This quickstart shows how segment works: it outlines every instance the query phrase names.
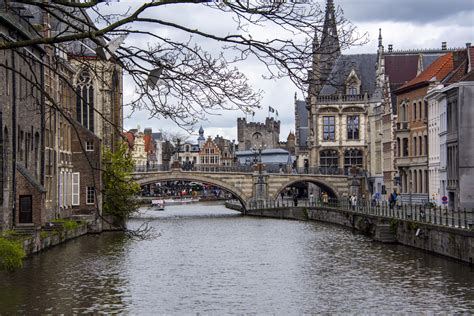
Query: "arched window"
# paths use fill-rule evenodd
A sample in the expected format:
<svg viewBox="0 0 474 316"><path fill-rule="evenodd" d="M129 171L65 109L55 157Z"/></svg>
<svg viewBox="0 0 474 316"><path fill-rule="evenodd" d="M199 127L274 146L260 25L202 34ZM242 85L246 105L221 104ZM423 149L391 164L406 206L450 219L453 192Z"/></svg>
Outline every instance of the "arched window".
<svg viewBox="0 0 474 316"><path fill-rule="evenodd" d="M357 167L362 168L363 166L363 158L362 151L358 149L350 149L345 151L344 158L344 168L345 174L350 174L352 166L353 167Z"/></svg>
<svg viewBox="0 0 474 316"><path fill-rule="evenodd" d="M337 174L338 172L338 167L339 161L338 152L335 150L324 150L320 152L320 169L321 173L326 174Z"/></svg>
<svg viewBox="0 0 474 316"><path fill-rule="evenodd" d="M94 133L94 92L93 83L91 75L89 71L85 69L79 74L77 82L76 91L76 115L77 121Z"/></svg>

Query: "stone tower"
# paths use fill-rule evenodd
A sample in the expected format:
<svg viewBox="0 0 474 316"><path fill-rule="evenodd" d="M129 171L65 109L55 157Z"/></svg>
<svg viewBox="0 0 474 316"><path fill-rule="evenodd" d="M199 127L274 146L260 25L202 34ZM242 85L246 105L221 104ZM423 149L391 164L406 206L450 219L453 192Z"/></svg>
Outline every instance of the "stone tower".
<svg viewBox="0 0 474 316"><path fill-rule="evenodd" d="M240 151L245 150L250 150L253 148L262 146L267 149L278 148L280 129L280 121L276 121L274 118L270 118L266 117L265 123L255 122L247 122L245 118L237 118L238 138L238 147Z"/></svg>

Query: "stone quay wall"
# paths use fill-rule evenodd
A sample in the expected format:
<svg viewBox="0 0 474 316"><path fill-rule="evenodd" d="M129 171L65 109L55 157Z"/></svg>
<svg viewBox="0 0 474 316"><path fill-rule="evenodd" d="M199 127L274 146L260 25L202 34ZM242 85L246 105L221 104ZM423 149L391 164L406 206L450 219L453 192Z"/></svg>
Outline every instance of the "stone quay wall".
<svg viewBox="0 0 474 316"><path fill-rule="evenodd" d="M24 239L22 243L27 256L41 251L52 247L65 242L72 239L82 236L88 233L87 225L83 224L84 225L80 225L74 229L58 231L42 231L38 230L30 237Z"/></svg>
<svg viewBox="0 0 474 316"><path fill-rule="evenodd" d="M312 220L336 224L355 229L365 234L370 236L377 241L389 243L398 243L459 260L474 265L474 231L470 230L427 223L423 223L407 220L403 220L380 216L367 214L363 214L350 211L331 208L311 207L283 207L282 208L251 210L246 210L245 215L297 220ZM237 208L234 204L233 209Z"/></svg>

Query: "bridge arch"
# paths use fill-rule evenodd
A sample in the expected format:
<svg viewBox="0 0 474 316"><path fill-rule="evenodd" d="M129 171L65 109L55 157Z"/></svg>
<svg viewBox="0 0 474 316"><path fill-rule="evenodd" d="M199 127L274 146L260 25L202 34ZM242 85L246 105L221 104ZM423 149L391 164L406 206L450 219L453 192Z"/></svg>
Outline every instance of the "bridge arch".
<svg viewBox="0 0 474 316"><path fill-rule="evenodd" d="M284 189L294 184L301 183L312 183L318 186L322 190L327 192L329 196L330 197L339 199L340 195L337 189L332 185L324 181L317 179L313 177L302 177L298 178L292 179L282 184L276 191L276 193L272 194L270 197L276 200Z"/></svg>
<svg viewBox="0 0 474 316"><path fill-rule="evenodd" d="M158 182L169 181L184 181L197 182L209 184L218 187L223 190L230 193L239 200L243 207L246 208L248 200L251 198L246 196L243 192L231 185L220 180L209 177L194 174L178 173L180 174L168 173L156 173L158 174L147 175L140 177L135 176L133 180L141 186Z"/></svg>

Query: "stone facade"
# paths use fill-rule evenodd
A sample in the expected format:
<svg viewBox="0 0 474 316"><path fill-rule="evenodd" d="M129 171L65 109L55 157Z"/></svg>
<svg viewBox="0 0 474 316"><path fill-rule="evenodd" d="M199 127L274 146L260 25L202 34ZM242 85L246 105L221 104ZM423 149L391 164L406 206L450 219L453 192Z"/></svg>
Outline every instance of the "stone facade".
<svg viewBox="0 0 474 316"><path fill-rule="evenodd" d="M38 227L55 218L72 216L95 207L81 203L87 200L86 188L88 168L85 163L90 159L96 174L100 168L101 143L95 143L102 138L108 147L115 149L122 124L122 75L120 67L115 62L102 60L94 54L94 43L90 41L91 48L86 55L75 49L87 45L74 42L61 44L56 47L46 45L38 47L0 52L0 117L2 125L0 130L1 148L1 204L0 229L10 229L20 225L34 226ZM61 23L45 13L31 15L27 4L18 4L21 9L14 9L8 4L0 8L1 21L0 32L3 40L19 40L42 36L49 36L54 32L62 29ZM86 141L81 148L72 142L82 136L92 138L76 124L76 120L98 138L91 143L98 155L91 155ZM100 190L96 190L98 207L100 213ZM96 175L98 182L93 188L100 188L100 175ZM29 24L20 16L29 16ZM21 15L11 10L21 10ZM88 194L91 202L94 195Z"/></svg>
<svg viewBox="0 0 474 316"><path fill-rule="evenodd" d="M8 229L18 224L39 226L51 215L45 213L44 197L44 155L43 150L44 132L42 128L44 115L44 102L41 91L44 86L43 83L38 83L35 79L40 78L43 70L41 64L44 51L41 47L34 46L27 49L14 50L4 50L0 52L0 111L1 165L1 206L0 229ZM0 23L0 35L2 41L11 41L31 39L36 36L33 29L5 6L0 9L0 14L4 23Z"/></svg>
<svg viewBox="0 0 474 316"><path fill-rule="evenodd" d="M268 149L277 148L279 147L280 121L277 121L273 118L266 117L265 123L253 122L247 122L245 118L237 118L238 147L240 151L245 150L250 150L254 148L264 147Z"/></svg>

